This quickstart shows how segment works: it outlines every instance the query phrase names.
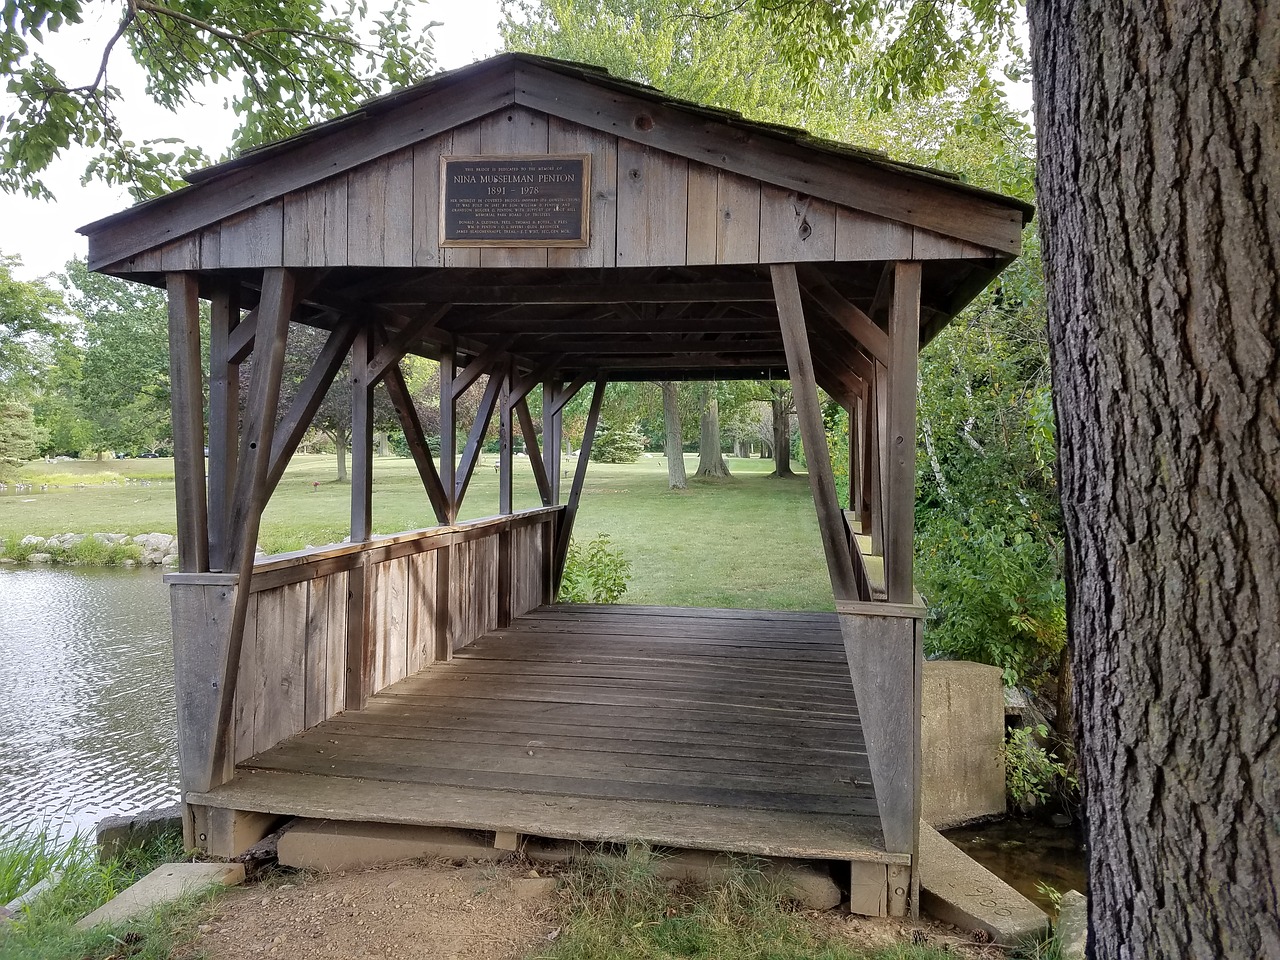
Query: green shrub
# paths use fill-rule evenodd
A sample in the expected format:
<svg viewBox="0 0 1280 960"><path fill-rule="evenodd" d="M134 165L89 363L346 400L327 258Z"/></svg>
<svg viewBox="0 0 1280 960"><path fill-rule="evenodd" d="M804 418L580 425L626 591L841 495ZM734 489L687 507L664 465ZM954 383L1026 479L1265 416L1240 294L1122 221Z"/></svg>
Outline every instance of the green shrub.
<svg viewBox="0 0 1280 960"><path fill-rule="evenodd" d="M560 602L577 603L618 603L626 592L627 584L631 578L631 565L620 549L612 547L609 535L601 534L583 545L575 540L570 542L559 598Z"/></svg>
<svg viewBox="0 0 1280 960"><path fill-rule="evenodd" d="M632 463L638 460L645 451L647 442L645 435L639 430L636 424L632 423L628 426L620 428L602 427L592 445L590 459L595 462L612 463Z"/></svg>
<svg viewBox="0 0 1280 960"><path fill-rule="evenodd" d="M1049 735L1046 725L1040 724L1033 727L1019 727L1009 732L1004 749L1007 794L1010 805L1025 814L1052 801L1068 804L1073 798L1078 786L1077 779L1067 764L1060 761L1041 744Z"/></svg>

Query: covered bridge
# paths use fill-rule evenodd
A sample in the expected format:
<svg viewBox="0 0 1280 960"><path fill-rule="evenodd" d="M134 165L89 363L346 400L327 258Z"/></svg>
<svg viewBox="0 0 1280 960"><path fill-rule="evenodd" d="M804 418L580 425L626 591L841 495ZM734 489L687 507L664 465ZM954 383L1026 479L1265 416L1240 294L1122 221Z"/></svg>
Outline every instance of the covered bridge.
<svg viewBox="0 0 1280 960"><path fill-rule="evenodd" d="M917 842L922 611L912 587L917 351L1017 254L1030 207L940 173L670 98L584 65L506 54L380 99L351 114L191 176L191 186L88 226L91 268L168 289L180 572L171 576L181 773L189 841L214 853L237 854L282 816L437 825L562 839L639 840L680 847L848 861L883 913L908 910ZM837 614L558 605L554 604L607 380L790 378ZM255 560L260 515L345 357L351 357L353 442L350 544ZM379 538L371 535L372 396L387 389L422 479L427 528ZM441 363L441 450L429 449L400 368L409 352ZM501 436L500 516L460 524L459 510L489 429ZM851 412L851 503L838 503L819 404L819 387ZM282 400L281 373L292 326L325 329L328 341L296 395ZM569 488L562 491L559 455L563 406L583 387L592 390L588 424ZM512 436L524 434L543 507L512 511ZM482 393L475 425L459 450L455 437L456 400L469 389ZM201 344L199 300L211 304L210 340ZM541 389L541 424L534 423L526 397ZM250 360L247 404L239 405L241 367ZM209 356L206 423L201 352Z"/></svg>

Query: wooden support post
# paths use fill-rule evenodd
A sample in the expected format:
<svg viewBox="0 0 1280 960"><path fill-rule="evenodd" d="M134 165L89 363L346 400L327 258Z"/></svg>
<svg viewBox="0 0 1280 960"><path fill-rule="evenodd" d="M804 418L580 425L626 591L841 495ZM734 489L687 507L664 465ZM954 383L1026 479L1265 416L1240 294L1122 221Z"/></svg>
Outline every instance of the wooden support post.
<svg viewBox="0 0 1280 960"><path fill-rule="evenodd" d="M560 503L560 471L561 443L560 430L562 423L562 416L555 406L559 386L557 382L546 382L543 388L542 416L543 420L543 460L549 488L550 504Z"/></svg>
<svg viewBox="0 0 1280 960"><path fill-rule="evenodd" d="M553 594L558 595L563 576L569 545L588 466L591 448L593 444L606 385L605 379L598 379L595 384L571 489L562 518L562 526L557 534L553 573Z"/></svg>
<svg viewBox="0 0 1280 960"><path fill-rule="evenodd" d="M887 440L884 452L888 474L886 488L885 574L887 597L890 602L910 603L914 595L913 566L915 489L916 406L921 280L921 265L917 262L898 262L895 267L889 330L891 357L888 383Z"/></svg>
<svg viewBox="0 0 1280 960"><path fill-rule="evenodd" d="M214 727L215 746L204 779L210 787L221 782L221 775L229 747L228 739L248 607L254 559L279 402L282 372L287 345L289 322L298 298L294 272L279 267L264 270L254 351L254 366L242 436L227 541L226 568L238 576L221 677L215 680L219 691L217 717Z"/></svg>
<svg viewBox="0 0 1280 960"><path fill-rule="evenodd" d="M877 364L874 381L875 413L871 434L871 448L873 461L871 501L870 508L872 523L872 553L884 557L887 524L886 515L887 466L886 457L886 440L888 433L888 372L883 365Z"/></svg>
<svg viewBox="0 0 1280 960"><path fill-rule="evenodd" d="M512 366L508 361L501 372L501 380L499 414L499 514L510 515L513 511L513 451Z"/></svg>
<svg viewBox="0 0 1280 960"><path fill-rule="evenodd" d="M372 534L373 408L373 385L369 378L370 363L376 349L372 330L366 326L357 332L352 348L351 365L352 394L351 403L351 487L350 538L352 543L368 541Z"/></svg>
<svg viewBox="0 0 1280 960"><path fill-rule="evenodd" d="M457 515L457 505L454 495L456 460L456 399L454 391L455 355L452 346L446 346L441 352L439 363L440 371L440 457L439 475L441 483L449 498L447 523L455 523Z"/></svg>
<svg viewBox="0 0 1280 960"><path fill-rule="evenodd" d="M427 494L438 523L449 524L449 496L444 488L428 445L415 407L398 362L385 367L383 374L384 382L404 432L406 442Z"/></svg>
<svg viewBox="0 0 1280 960"><path fill-rule="evenodd" d="M436 562L436 574L434 616L435 639L434 662L444 662L452 658L452 639L450 631L451 566L454 552L452 541L442 544L435 552Z"/></svg>
<svg viewBox="0 0 1280 960"><path fill-rule="evenodd" d="M240 367L230 356L230 337L240 318L238 283L230 283L214 293L211 303L210 332L209 422L208 439L209 452L208 509L210 568L217 571L225 570L233 480L236 474L239 436L239 403Z"/></svg>
<svg viewBox="0 0 1280 960"><path fill-rule="evenodd" d="M777 306L796 408L807 462L811 489L818 515L820 535L836 600L854 599L858 596L844 522L836 494L830 456L810 352L802 304L794 264L771 266Z"/></svg>
<svg viewBox="0 0 1280 960"><path fill-rule="evenodd" d="M862 498L861 483L861 445L862 393L851 396L847 410L848 420L849 456L848 474L849 478L848 507L851 514L856 515L860 512Z"/></svg>
<svg viewBox="0 0 1280 960"><path fill-rule="evenodd" d="M871 534L871 485L872 467L871 426L874 415L873 406L873 382L864 383L864 388L861 394L859 432L861 453L859 489L861 494L858 510L863 535Z"/></svg>
<svg viewBox="0 0 1280 960"><path fill-rule="evenodd" d="M170 345L170 399L175 463L179 567L182 572L205 572L209 570L209 539L205 473L203 397L201 374L201 337L197 277L189 273L169 273L167 277L169 341Z"/></svg>

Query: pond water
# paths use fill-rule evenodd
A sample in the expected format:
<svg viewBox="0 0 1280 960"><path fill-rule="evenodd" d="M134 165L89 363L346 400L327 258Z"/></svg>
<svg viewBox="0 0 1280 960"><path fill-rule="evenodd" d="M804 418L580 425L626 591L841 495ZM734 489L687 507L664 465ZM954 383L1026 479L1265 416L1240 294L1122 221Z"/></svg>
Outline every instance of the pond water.
<svg viewBox="0 0 1280 960"><path fill-rule="evenodd" d="M134 812L178 800L175 721L168 594L159 573L84 567L51 569L0 566L0 688L5 694L0 711L0 826L48 826L64 835L91 828L105 815Z"/></svg>
<svg viewBox="0 0 1280 960"><path fill-rule="evenodd" d="M1035 821L1011 818L1003 821L946 831L945 836L971 857L1055 917L1057 912L1051 898L1040 888L1042 884L1060 893L1073 889L1083 893L1086 889L1086 856L1077 827L1057 827Z"/></svg>

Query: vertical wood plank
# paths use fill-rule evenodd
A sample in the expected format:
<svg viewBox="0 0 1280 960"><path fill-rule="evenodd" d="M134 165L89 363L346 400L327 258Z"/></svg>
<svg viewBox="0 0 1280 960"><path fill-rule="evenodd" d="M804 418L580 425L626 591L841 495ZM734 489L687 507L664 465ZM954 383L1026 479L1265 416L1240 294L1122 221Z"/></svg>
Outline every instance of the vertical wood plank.
<svg viewBox="0 0 1280 960"><path fill-rule="evenodd" d="M229 343L231 333L240 321L239 284L229 283L216 291L211 299L210 326L208 465L208 513L210 568L221 571L226 569L233 478L237 472L239 423L240 365L231 362Z"/></svg>
<svg viewBox="0 0 1280 960"><path fill-rule="evenodd" d="M836 207L836 236L835 259L841 261L877 261L911 257L913 227L844 207Z"/></svg>
<svg viewBox="0 0 1280 960"><path fill-rule="evenodd" d="M331 585L329 577L319 577L307 583L304 658L304 704L305 726L309 728L326 719L328 651L330 620L330 605L328 592Z"/></svg>
<svg viewBox="0 0 1280 960"><path fill-rule="evenodd" d="M769 185L762 185L760 211L760 263L779 263L809 261L828 261L834 259L835 243L835 206L829 202Z"/></svg>
<svg viewBox="0 0 1280 960"><path fill-rule="evenodd" d="M370 605L369 600L369 568L362 563L348 571L347 612L347 633L344 696L345 710L363 709L372 691L373 667L373 654Z"/></svg>
<svg viewBox="0 0 1280 960"><path fill-rule="evenodd" d="M408 663L408 558L397 558L370 566L370 604L374 653L375 692L405 677Z"/></svg>
<svg viewBox="0 0 1280 960"><path fill-rule="evenodd" d="M370 162L349 172L347 182L347 264L354 266L407 266L413 263L413 188L414 166L412 149L404 149Z"/></svg>
<svg viewBox="0 0 1280 960"><path fill-rule="evenodd" d="M200 232L200 263L202 269L210 270L218 268L221 263L221 231L220 224L214 224Z"/></svg>
<svg viewBox="0 0 1280 960"><path fill-rule="evenodd" d="M168 272L198 270L201 266L200 234L192 233L164 245L160 250L160 268Z"/></svg>
<svg viewBox="0 0 1280 960"><path fill-rule="evenodd" d="M717 186L717 242L716 262L721 264L744 263L756 263L760 261L760 217L761 199L760 182L724 171L719 171Z"/></svg>
<svg viewBox="0 0 1280 960"><path fill-rule="evenodd" d="M203 390L201 375L201 340L197 278L195 273L169 273L167 277L171 424L173 433L176 483L179 569L184 572L204 572L209 570L208 514L205 476Z"/></svg>
<svg viewBox="0 0 1280 960"><path fill-rule="evenodd" d="M685 263L688 196L688 160L623 138L618 142L618 221L616 262L618 266L676 265Z"/></svg>
<svg viewBox="0 0 1280 960"><path fill-rule="evenodd" d="M518 106L512 106L491 114L479 121L481 153L487 156L505 156L548 153L548 122L546 114ZM487 267L545 267L548 263L547 249L543 248L505 248L496 247L481 249L481 265Z"/></svg>
<svg viewBox="0 0 1280 960"><path fill-rule="evenodd" d="M916 399L919 337L921 269L919 262L899 262L895 265L893 294L889 326L891 359L888 389L888 439L885 453L888 463L887 512L888 523L885 547L885 571L887 595L890 602L910 603L914 595L913 568L915 481Z"/></svg>
<svg viewBox="0 0 1280 960"><path fill-rule="evenodd" d="M181 782L184 790L203 791L226 780L232 766L217 755L219 710L222 691L215 679L223 660L230 614L234 604L234 586L224 583L175 583L169 589L176 688L177 742Z"/></svg>
<svg viewBox="0 0 1280 960"><path fill-rule="evenodd" d="M347 177L339 176L288 195L284 198L284 261L286 265L299 267L340 266L347 263L347 232L348 210Z"/></svg>
<svg viewBox="0 0 1280 960"><path fill-rule="evenodd" d="M408 587L409 591L408 650L407 673L412 676L434 662L437 650L436 635L438 624L437 609L437 555L442 551L434 550L414 555L409 558L409 570Z"/></svg>
<svg viewBox="0 0 1280 960"><path fill-rule="evenodd" d="M480 128L478 121L455 128L452 132L452 140L451 155L460 156L478 155L481 151ZM480 249L474 248L449 247L443 250L444 265L450 267L477 267L481 265Z"/></svg>
<svg viewBox="0 0 1280 960"><path fill-rule="evenodd" d="M370 540L372 533L372 489L373 451L373 386L370 381L368 366L376 351L372 330L366 326L358 331L352 347L351 372L352 381L351 412L352 419L351 438L351 480L350 535L352 543Z"/></svg>
<svg viewBox="0 0 1280 960"><path fill-rule="evenodd" d="M872 426L871 448L872 454L872 484L871 507L873 553L884 556L887 531L886 506L888 475L886 446L888 433L888 380L887 369L883 364L877 363L874 381L875 407L875 417Z"/></svg>
<svg viewBox="0 0 1280 960"><path fill-rule="evenodd" d="M553 154L586 153L591 154L591 192L589 216L589 248L553 248L548 251L548 265L552 267L613 267L616 261L618 174L618 140L614 136L589 129L556 117L548 119L548 152Z"/></svg>
<svg viewBox="0 0 1280 960"><path fill-rule="evenodd" d="M252 268L275 267L283 265L283 201L274 201L253 208L221 221L219 246L219 266L223 268Z"/></svg>
<svg viewBox="0 0 1280 960"><path fill-rule="evenodd" d="M422 141L413 148L413 265L425 267L438 267L444 265L443 251L440 245L439 225L440 209L440 157L451 152L452 134L447 132Z"/></svg>
<svg viewBox="0 0 1280 960"><path fill-rule="evenodd" d="M343 571L324 578L328 605L328 622L326 651L324 716L328 719L345 708L348 620L348 573Z"/></svg>
<svg viewBox="0 0 1280 960"><path fill-rule="evenodd" d="M452 623L451 609L455 601L452 591L452 570L455 554L455 547L450 541L434 551L436 570L436 576L434 598L434 646L432 662L441 662L450 660L453 648L451 635Z"/></svg>
<svg viewBox="0 0 1280 960"><path fill-rule="evenodd" d="M304 667L306 611L306 584L291 584L258 593L257 639L256 650L254 752L261 753L305 728L305 690Z"/></svg>
<svg viewBox="0 0 1280 960"><path fill-rule="evenodd" d="M912 238L910 259L916 260L935 259L982 259L1000 255L981 247L919 227L915 227L910 230ZM904 254L903 259L908 259Z"/></svg>
<svg viewBox="0 0 1280 960"><path fill-rule="evenodd" d="M837 599L856 599L858 595L842 516L836 494L828 444L820 405L801 298L794 265L784 264L771 267L777 306L808 470L813 498L817 509L820 535L834 593Z"/></svg>
<svg viewBox="0 0 1280 960"><path fill-rule="evenodd" d="M257 699L255 687L255 679L258 659L257 598L255 594L248 599L236 691L234 701L233 719L234 759L237 763L251 758L255 752L256 707Z"/></svg>
<svg viewBox="0 0 1280 960"><path fill-rule="evenodd" d="M716 263L719 210L718 199L718 171L714 168L691 161L688 171L688 190L686 236L686 262L691 265L704 265Z"/></svg>

